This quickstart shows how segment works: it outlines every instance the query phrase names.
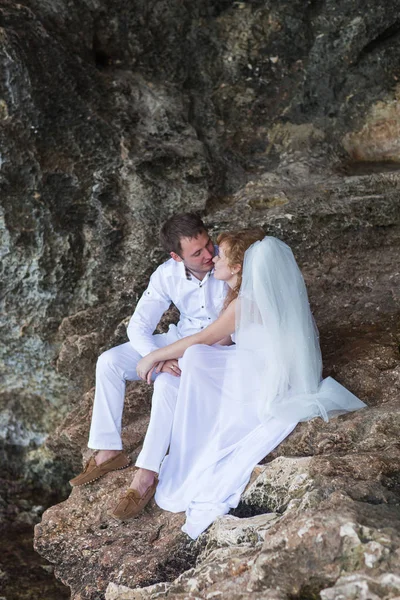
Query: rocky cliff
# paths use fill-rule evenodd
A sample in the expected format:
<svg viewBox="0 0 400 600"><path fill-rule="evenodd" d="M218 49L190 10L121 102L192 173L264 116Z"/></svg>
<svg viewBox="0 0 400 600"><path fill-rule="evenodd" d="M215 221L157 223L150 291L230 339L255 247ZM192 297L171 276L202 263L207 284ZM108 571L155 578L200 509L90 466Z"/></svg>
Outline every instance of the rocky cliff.
<svg viewBox="0 0 400 600"><path fill-rule="evenodd" d="M0 163L2 255L2 478L21 478L35 489L64 492L68 473L79 468L86 437L95 360L101 350L125 339L124 326L151 271L164 258L154 240L160 224L172 212L189 208L202 211L212 231L257 224L291 244L304 271L321 336L326 370L367 401L372 410L326 425L320 423L302 424L278 451L283 457L310 457L325 495L310 506L274 509L284 516L272 524L277 536L299 524L298 510L332 523L332 532L350 522L363 545L362 526L372 532L365 545L377 539L374 530L386 530L394 548L396 520L390 513L398 498L395 440L398 399L399 229L399 69L400 47L399 2L309 0L279 2L183 1L23 0L0 0ZM105 509L129 475L117 475L89 491L74 491L67 502L48 511L37 533L37 548L57 565L58 575L72 587L74 598L96 598L109 581L134 586L172 580L198 559L200 567L208 561L205 550L187 543L177 527L181 519L152 510L139 521L119 528L107 524ZM384 552L372 571L360 560L347 570L333 569L332 564L341 563L345 537L331 533L336 545L312 590L337 585L344 573L356 573L378 598L388 593L382 578L393 566ZM149 391L134 383L128 392L125 437L128 450L138 452L149 408ZM249 551L252 562L268 555L257 532L254 544L235 542L235 552ZM281 593L294 598L306 584L292 571L298 587L284 587ZM277 588L257 570L260 586ZM234 573L226 550L223 572ZM182 595L189 594L190 578L183 580ZM283 562L290 552L279 541Z"/></svg>
<svg viewBox="0 0 400 600"><path fill-rule="evenodd" d="M319 420L301 424L254 473L255 479L232 516L221 517L195 544L179 531L185 517L161 511L153 503L140 517L129 523L116 523L107 513L131 479L129 470L112 474L87 488L75 488L67 501L46 511L41 524L36 527L36 550L55 563L57 576L71 588L73 599L106 597L110 599L201 598L269 598L274 600L320 598L397 598L399 591L399 480L400 452L398 447L400 374L398 302L399 276L395 269L400 236L398 191L382 191L382 183L399 186L397 174L320 179L302 189L267 176L251 182L234 196L230 209L222 209L214 216L224 223L261 223L271 232L293 241L302 264L321 335L326 373L335 377L368 403L368 409L324 423ZM136 457L146 428L150 391L144 383L131 383L128 391L123 433L125 447ZM92 393L87 395L49 442L57 454L79 448L85 457ZM251 208L252 203L276 202L278 196L280 203L268 209Z"/></svg>

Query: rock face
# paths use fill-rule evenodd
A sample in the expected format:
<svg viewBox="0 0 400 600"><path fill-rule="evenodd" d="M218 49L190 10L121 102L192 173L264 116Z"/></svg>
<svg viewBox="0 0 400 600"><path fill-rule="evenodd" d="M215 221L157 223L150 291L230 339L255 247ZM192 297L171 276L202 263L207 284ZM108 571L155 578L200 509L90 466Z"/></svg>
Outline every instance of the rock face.
<svg viewBox="0 0 400 600"><path fill-rule="evenodd" d="M108 598L209 598L214 597L286 599L316 597L323 591L328 599L342 592L352 599L359 589L383 599L395 597L399 556L399 465L398 433L400 424L399 368L398 274L394 271L400 230L399 207L396 192L382 193L382 181L397 187L397 174L325 179L322 190L330 197L330 204L321 201L321 180L317 177L305 187L293 187L271 175L249 184L236 195L229 210L230 223L238 224L245 219L296 244L296 253L305 273L315 314L320 327L326 375L332 375L365 400L370 408L326 423L316 420L298 425L291 435L272 454L232 515L221 518L194 544L179 531L185 516L160 511L153 503L140 518L125 524L117 524L106 514L130 480L129 470L110 475L86 489L74 489L67 502L49 509L36 529L36 550L56 564L56 575L72 589L72 597L94 599L100 590ZM135 459L145 430L150 390L139 382L129 385L123 442ZM90 398L89 394L50 441L54 450L81 448L84 457L90 417ZM262 211L251 206L254 198L270 201L278 187L285 203ZM382 213L368 210L380 189ZM364 214L362 235L357 233L359 214ZM223 222L222 208L213 216ZM302 232L311 232L301 240Z"/></svg>
<svg viewBox="0 0 400 600"><path fill-rule="evenodd" d="M303 459L279 458L269 464L245 494L246 502L259 501L259 491L267 480L269 491L280 494L286 505L283 514L269 513L250 518L220 517L204 537L202 551L198 558L196 567L184 573L172 583L159 584L134 590L110 582L105 600L141 600L164 597L179 598L269 598L273 599L302 598L324 598L360 598L356 590L371 592L370 598L398 598L400 580L397 574L400 562L398 521L394 523L393 519L398 513L398 508L390 503L373 507L363 502L355 502L338 492L329 493L326 489L331 479L315 476L320 459L307 458ZM284 492L283 487L288 484L287 475L292 479L289 486Z"/></svg>
<svg viewBox="0 0 400 600"><path fill-rule="evenodd" d="M332 167L365 170L372 161L379 172L398 161L397 67L400 56L398 41L398 2L308 2L239 2L203 0L199 2L161 1L154 8L139 0L129 3L80 0L71 5L65 1L25 0L19 3L0 0L0 132L1 156L0 161L3 305L2 329L5 405L17 397L19 404L43 403L43 412L50 415L33 434L34 413L16 429L27 426L28 446L24 446L11 421L6 423L6 446L17 444L27 454L47 436L58 416L93 384L93 364L99 351L113 343L118 325L131 312L149 274L162 256L153 239L163 219L174 211L188 209L208 210L215 227L231 225L225 200L252 180L274 169L291 183L308 181L309 171L324 173ZM258 196L250 201L263 216L285 200L280 188L269 199ZM371 199L370 210L361 198L356 229L368 210L379 220L385 211L378 199ZM321 193L330 215L335 215L335 189ZM383 183L377 187L388 192L392 185ZM221 207L223 213L213 217L213 209Z"/></svg>
<svg viewBox="0 0 400 600"><path fill-rule="evenodd" d="M400 56L398 2L369 0L235 2L228 0L162 0L153 5L140 0L0 1L0 208L2 300L0 475L6 481L19 478L38 489L65 491L65 483L73 469L79 469L87 433L96 356L104 349L125 340L124 327L151 271L164 257L154 240L161 222L173 212L189 209L203 212L212 232L239 226L259 225L291 244L305 275L325 357L325 369L366 401L371 410L326 425L315 421L301 426L267 459L309 459L328 487L317 485L304 509L314 522L310 531L321 532L324 510L334 543L327 554L334 564L342 562L344 543L340 530L349 522L364 545L361 527L369 527L366 544L376 541L375 531L397 520L388 516L399 490L392 466L397 462L396 434L399 388L399 248L400 244L398 67ZM153 507L146 517L147 534L142 534L140 521L125 528L108 526L105 505L113 500L128 474L122 474L88 494L74 491L67 503L48 511L38 531L37 548L57 565L58 576L71 586L75 599L94 598L105 590L108 580L128 587L170 581L194 562L201 547L188 545L179 531L180 517L165 517ZM323 589L327 600L339 593L383 596L396 587L383 549L380 567L344 570L321 565L321 577L312 589ZM301 516L289 489L292 476L288 466L286 479L240 505L243 519L267 509L284 515L272 526L276 543L283 531L295 541ZM278 592L262 564L269 552L259 549L260 540L252 546L232 545L257 566L246 568L251 594L263 594L254 583L258 576L270 596L305 594L300 546L293 545L298 584L288 582ZM124 436L128 451L138 452L149 412L149 391L135 384L128 391ZM239 578L242 563L225 549L223 572ZM121 557L127 533L132 536L129 561ZM176 561L167 556L167 540L174 545ZM182 594L189 594L190 579L182 578ZM141 572L135 558L140 555L147 567ZM156 522L161 535L154 539Z"/></svg>

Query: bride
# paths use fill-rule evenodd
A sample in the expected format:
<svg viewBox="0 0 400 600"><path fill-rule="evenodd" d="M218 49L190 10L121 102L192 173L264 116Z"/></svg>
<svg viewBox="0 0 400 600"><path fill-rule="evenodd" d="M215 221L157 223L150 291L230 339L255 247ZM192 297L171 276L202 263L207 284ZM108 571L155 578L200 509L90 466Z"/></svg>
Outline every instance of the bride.
<svg viewBox="0 0 400 600"><path fill-rule="evenodd" d="M138 376L150 383L155 364L169 359L182 357L179 363L182 371L169 451L161 466L155 497L156 503L163 509L174 512L186 511L186 522L182 529L195 540L218 516L237 506L255 465L285 439L299 422L321 416L326 422L330 417L362 408L366 405L331 377L322 380L322 363L317 330L310 309L304 281L291 250L285 243L273 237L262 237L259 231L245 230L219 235L219 250L214 259L214 277L226 281L230 288L221 316L203 331L152 352L140 360L137 367ZM129 509L130 491L134 502L134 490L128 490L127 497L114 509L114 516L122 519ZM228 336L231 345L224 345Z"/></svg>

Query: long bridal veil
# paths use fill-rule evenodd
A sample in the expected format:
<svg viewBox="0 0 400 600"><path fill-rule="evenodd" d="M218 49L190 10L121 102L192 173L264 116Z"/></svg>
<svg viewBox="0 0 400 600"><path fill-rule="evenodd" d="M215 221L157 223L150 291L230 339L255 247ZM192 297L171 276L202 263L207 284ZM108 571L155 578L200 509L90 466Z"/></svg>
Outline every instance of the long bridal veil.
<svg viewBox="0 0 400 600"><path fill-rule="evenodd" d="M317 329L310 308L304 280L290 248L277 238L267 236L261 241L255 243L246 251L243 269L243 279L237 305L236 330L236 354L235 383L239 398L247 405L255 403L258 416L262 422L271 416L290 423L312 419L318 416L326 420L333 416L362 408L366 405L335 380L329 377L322 381L322 362Z"/></svg>

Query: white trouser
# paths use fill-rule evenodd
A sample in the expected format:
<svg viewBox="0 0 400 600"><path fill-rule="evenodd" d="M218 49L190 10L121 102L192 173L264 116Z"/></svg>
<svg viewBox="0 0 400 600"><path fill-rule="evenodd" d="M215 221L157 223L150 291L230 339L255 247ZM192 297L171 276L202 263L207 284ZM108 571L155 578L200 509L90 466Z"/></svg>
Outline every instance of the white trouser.
<svg viewBox="0 0 400 600"><path fill-rule="evenodd" d="M136 365L141 357L129 342L112 348L101 354L97 362L96 373L96 388L88 446L89 448L106 450L111 449L122 450L121 427L126 381L139 379L136 373ZM174 414L180 379L166 373L162 373L155 378L150 421L142 448L135 465L157 472L169 446ZM159 347L171 342L167 333L153 336Z"/></svg>

